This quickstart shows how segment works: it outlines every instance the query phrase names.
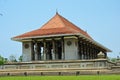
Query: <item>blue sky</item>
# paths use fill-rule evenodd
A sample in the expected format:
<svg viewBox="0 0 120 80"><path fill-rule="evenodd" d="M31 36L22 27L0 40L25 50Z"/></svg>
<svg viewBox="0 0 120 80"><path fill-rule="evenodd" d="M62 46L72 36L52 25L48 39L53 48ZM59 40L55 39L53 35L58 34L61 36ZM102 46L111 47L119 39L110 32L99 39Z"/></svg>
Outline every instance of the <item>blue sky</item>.
<svg viewBox="0 0 120 80"><path fill-rule="evenodd" d="M108 53L109 57L117 57L115 56L119 55L120 49L120 0L0 0L0 13L3 15L0 15L0 37L1 35L0 42L0 55L5 56L3 57L8 57L12 54L16 56L17 57L21 55L22 53L22 47L20 42L12 41L10 38L23 33L39 28L44 24L51 18L55 15L56 11L56 8L60 15L61 15L73 23L78 26L82 29L88 32L92 37L92 38L106 47L112 50L114 52Z"/></svg>

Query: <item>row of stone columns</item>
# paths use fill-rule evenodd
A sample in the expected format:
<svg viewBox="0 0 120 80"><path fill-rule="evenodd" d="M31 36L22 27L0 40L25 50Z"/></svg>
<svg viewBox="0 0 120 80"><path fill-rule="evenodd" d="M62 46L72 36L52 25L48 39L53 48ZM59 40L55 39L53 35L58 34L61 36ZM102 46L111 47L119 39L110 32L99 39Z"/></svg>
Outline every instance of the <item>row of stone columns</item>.
<svg viewBox="0 0 120 80"><path fill-rule="evenodd" d="M48 60L49 56L51 58L52 56L52 60L60 59L63 60L65 59L65 55L64 51L65 53L64 48L65 50L64 45L64 37L61 37L61 39L56 41L57 40L51 39L51 41L49 41L52 45L52 47L51 47L46 43L49 42L44 39L43 41L38 42L36 41L37 42L33 41L35 42L31 44L33 44L32 47L32 53L33 51L32 56L32 60ZM97 59L97 55L101 50L94 45L82 39L78 38L78 49L79 59ZM59 41L59 45L61 45L60 48L60 50L58 50L58 45L57 41ZM48 52L48 47L52 49L49 49L50 52ZM106 54L105 52L105 56L107 56ZM40 49L43 48L43 50Z"/></svg>
<svg viewBox="0 0 120 80"><path fill-rule="evenodd" d="M97 59L97 54L102 50L99 49L95 46L83 40L78 38L78 50L80 58L81 59ZM105 54L106 56L106 53Z"/></svg>
<svg viewBox="0 0 120 80"><path fill-rule="evenodd" d="M39 42L36 41L32 42L32 47L31 45L32 49L32 55L31 53L32 57L32 61L37 60L35 61L39 60L43 60L41 59L46 60L50 57L50 54L52 58L52 60L54 60L58 59L59 56L58 56L60 53L58 52L56 48L57 48L56 44L57 44L55 40L53 38L50 42L52 43L52 47L51 47L46 43L48 42L44 39L43 41ZM63 61L65 57L64 48L64 37L62 37L60 41L59 39L61 45L61 49L62 47L61 52L61 58ZM49 53L48 50L49 52L48 48L51 48L50 50L51 54ZM43 50L40 49L43 48ZM48 47L46 46L48 45ZM59 54L58 54L58 53L59 53Z"/></svg>
<svg viewBox="0 0 120 80"><path fill-rule="evenodd" d="M40 60L42 58L40 57L41 55L40 51L41 52L40 44L36 43L33 43L32 41L31 45L32 43L31 48L32 52L31 57L32 61L36 60Z"/></svg>

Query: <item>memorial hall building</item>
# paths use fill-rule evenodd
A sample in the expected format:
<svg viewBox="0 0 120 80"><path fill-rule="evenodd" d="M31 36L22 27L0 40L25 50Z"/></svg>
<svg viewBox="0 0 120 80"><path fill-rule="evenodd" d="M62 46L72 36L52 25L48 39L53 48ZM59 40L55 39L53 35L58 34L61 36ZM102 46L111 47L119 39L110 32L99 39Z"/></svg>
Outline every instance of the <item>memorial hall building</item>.
<svg viewBox="0 0 120 80"><path fill-rule="evenodd" d="M46 23L38 29L22 34L12 38L12 40L13 40L17 41L22 42L22 51L23 61L26 62L30 61L53 60L82 60L97 59L98 57L98 53L102 52L101 53L105 56L102 58L106 58L107 56L107 52L111 52L111 50L110 50L94 40L89 34L81 29L77 26L72 23L62 16L60 14L56 13L56 15Z"/></svg>
<svg viewBox="0 0 120 80"><path fill-rule="evenodd" d="M77 74L75 75L82 74L96 74L100 73L96 71L101 71L101 73L104 73L105 69L107 72L111 66L109 66L114 64L110 62L109 62L107 58L107 52L111 52L112 51L94 40L88 33L72 23L58 13L56 12L55 16L49 20L49 21L39 28L35 30L13 37L12 40L17 41L22 43L22 62L10 62L3 64L5 65L0 65L0 70L3 71L3 72L0 72L0 76L1 74L2 76L4 71L5 76L6 75L31 75L66 75Z"/></svg>
<svg viewBox="0 0 120 80"><path fill-rule="evenodd" d="M83 30L79 27L74 24L67 19L62 16L57 12L56 13L48 22L47 22L42 26L35 30L27 32L11 38L12 40L17 41L22 43L22 62L8 62L2 65L0 65L0 76L2 75L6 76L13 75L13 76L17 75L21 76L22 75L26 76L29 75L55 75L83 75L88 74L86 75L94 74L92 75L101 74L116 74L120 73L120 59L119 61L115 63L108 60L108 55L107 57L108 52L111 52L111 50L107 48L93 39L87 32Z"/></svg>

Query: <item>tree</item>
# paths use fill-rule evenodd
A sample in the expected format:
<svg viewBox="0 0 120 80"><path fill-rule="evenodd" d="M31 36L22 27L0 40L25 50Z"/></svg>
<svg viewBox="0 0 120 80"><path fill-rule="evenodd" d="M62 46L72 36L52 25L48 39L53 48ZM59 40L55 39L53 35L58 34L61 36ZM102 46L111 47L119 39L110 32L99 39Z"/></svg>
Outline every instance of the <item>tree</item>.
<svg viewBox="0 0 120 80"><path fill-rule="evenodd" d="M4 58L0 55L0 65L4 64L5 62Z"/></svg>
<svg viewBox="0 0 120 80"><path fill-rule="evenodd" d="M111 58L111 62L116 62L117 60L117 58Z"/></svg>
<svg viewBox="0 0 120 80"><path fill-rule="evenodd" d="M112 62L116 62L117 60L117 58L112 58L108 57L107 59Z"/></svg>
<svg viewBox="0 0 120 80"><path fill-rule="evenodd" d="M17 62L16 57L14 55L10 55L9 60L12 62Z"/></svg>
<svg viewBox="0 0 120 80"><path fill-rule="evenodd" d="M19 58L19 61L22 62L23 55L22 57L22 54Z"/></svg>

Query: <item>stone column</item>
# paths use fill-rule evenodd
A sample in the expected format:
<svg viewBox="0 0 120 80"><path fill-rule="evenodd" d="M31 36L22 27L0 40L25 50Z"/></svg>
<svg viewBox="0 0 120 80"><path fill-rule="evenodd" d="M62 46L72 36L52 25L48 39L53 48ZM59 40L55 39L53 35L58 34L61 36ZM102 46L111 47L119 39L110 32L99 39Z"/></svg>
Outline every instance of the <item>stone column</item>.
<svg viewBox="0 0 120 80"><path fill-rule="evenodd" d="M85 59L85 43L83 41L83 59Z"/></svg>
<svg viewBox="0 0 120 80"><path fill-rule="evenodd" d="M94 50L92 46L92 60L93 58L94 60L94 56L93 53L94 55Z"/></svg>
<svg viewBox="0 0 120 80"><path fill-rule="evenodd" d="M107 58L107 54L108 53L104 52L105 56L105 58Z"/></svg>
<svg viewBox="0 0 120 80"><path fill-rule="evenodd" d="M93 59L95 59L95 48L93 46Z"/></svg>
<svg viewBox="0 0 120 80"><path fill-rule="evenodd" d="M97 48L95 48L95 57L97 60Z"/></svg>
<svg viewBox="0 0 120 80"><path fill-rule="evenodd" d="M44 44L43 51L43 60L46 60L46 43L47 42L43 41L43 46Z"/></svg>
<svg viewBox="0 0 120 80"><path fill-rule="evenodd" d="M90 59L92 59L92 45L90 45Z"/></svg>
<svg viewBox="0 0 120 80"><path fill-rule="evenodd" d="M90 54L91 54L90 49L90 43L89 46L89 59L91 59Z"/></svg>
<svg viewBox="0 0 120 80"><path fill-rule="evenodd" d="M41 60L41 47L39 42L38 45L38 60Z"/></svg>
<svg viewBox="0 0 120 80"><path fill-rule="evenodd" d="M88 47L88 44L86 42L86 52L87 56L86 54L87 58L85 59L89 59Z"/></svg>
<svg viewBox="0 0 120 80"><path fill-rule="evenodd" d="M90 43L89 45L89 52L88 50L89 54L89 59L91 59L90 54Z"/></svg>
<svg viewBox="0 0 120 80"><path fill-rule="evenodd" d="M92 59L94 59L94 48L92 48Z"/></svg>
<svg viewBox="0 0 120 80"><path fill-rule="evenodd" d="M85 59L88 59L87 47L87 43L85 43Z"/></svg>
<svg viewBox="0 0 120 80"><path fill-rule="evenodd" d="M80 41L80 59L82 59L82 41Z"/></svg>
<svg viewBox="0 0 120 80"><path fill-rule="evenodd" d="M82 40L81 47L81 59L84 59L84 47L83 42Z"/></svg>
<svg viewBox="0 0 120 80"><path fill-rule="evenodd" d="M34 44L35 43L31 42L31 61L34 61L35 59L35 55L34 48Z"/></svg>
<svg viewBox="0 0 120 80"><path fill-rule="evenodd" d="M42 47L43 42L39 42L38 44L39 46L39 50L38 48L39 53L38 58L39 60L43 60L43 45Z"/></svg>
<svg viewBox="0 0 120 80"><path fill-rule="evenodd" d="M77 47L78 53L79 56L78 57L80 60L80 55L81 57L80 52L80 45L79 36L77 41L78 47L77 45L78 49Z"/></svg>
<svg viewBox="0 0 120 80"><path fill-rule="evenodd" d="M65 56L64 49L65 49L64 44L64 37L61 38L62 50L62 60L66 59L65 58Z"/></svg>
<svg viewBox="0 0 120 80"><path fill-rule="evenodd" d="M35 43L35 60L40 60L40 53L41 55L40 50L40 44L39 43Z"/></svg>
<svg viewBox="0 0 120 80"><path fill-rule="evenodd" d="M35 50L35 60L38 60L38 46L36 42L35 44L34 48L35 46L34 52Z"/></svg>
<svg viewBox="0 0 120 80"><path fill-rule="evenodd" d="M52 59L55 60L55 40L53 38L52 43L53 47L52 52Z"/></svg>

